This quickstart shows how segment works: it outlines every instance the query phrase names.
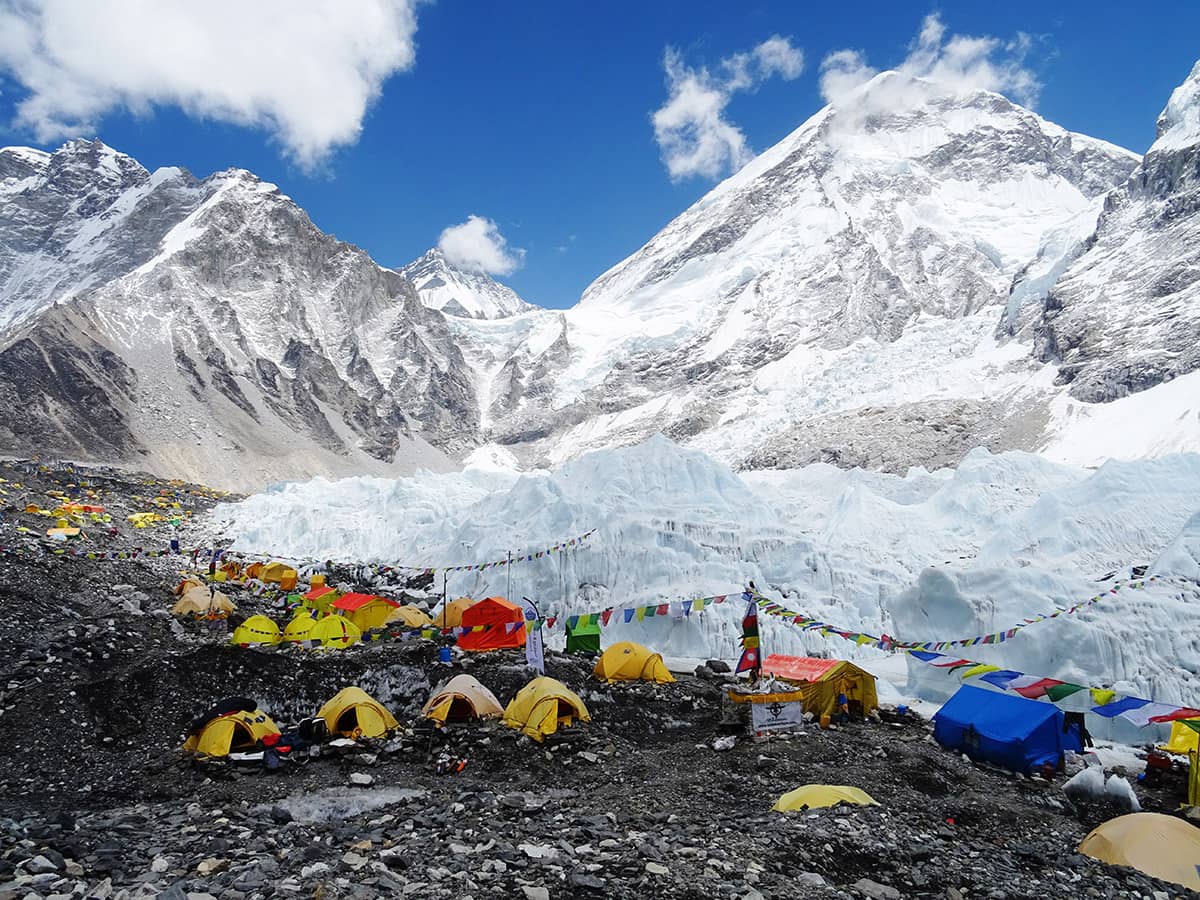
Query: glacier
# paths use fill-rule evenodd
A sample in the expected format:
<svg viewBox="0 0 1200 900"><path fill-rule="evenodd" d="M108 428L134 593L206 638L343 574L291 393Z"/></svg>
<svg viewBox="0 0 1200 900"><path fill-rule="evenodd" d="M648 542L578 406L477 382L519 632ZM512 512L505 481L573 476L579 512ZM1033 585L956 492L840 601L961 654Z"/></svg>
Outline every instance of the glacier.
<svg viewBox="0 0 1200 900"><path fill-rule="evenodd" d="M894 475L816 463L796 469L736 473L710 456L657 436L635 446L595 451L548 470L521 473L499 448L476 453L460 473L422 473L394 480L363 477L281 484L216 511L214 529L240 551L433 567L484 562L536 550L596 528L594 537L567 552L505 568L446 575L448 596L506 594L533 598L544 615L562 616L611 607L738 593L749 581L790 608L842 627L914 641L958 639L1002 629L1102 593L1138 565L1171 578L1106 598L1081 612L1027 627L1006 644L970 648L970 659L1181 704L1200 700L1200 586L1185 581L1200 575L1200 454L1176 454L1085 468L1018 451L972 450L957 468ZM674 657L735 657L743 604L734 597L685 620L657 617L607 627L604 642L633 639ZM762 619L765 650L879 660L880 651L805 632L767 617ZM958 683L914 659L909 661L910 690L921 697L943 699ZM1119 738L1124 723L1107 723L1097 736ZM550 646L562 642L561 632L551 631Z"/></svg>

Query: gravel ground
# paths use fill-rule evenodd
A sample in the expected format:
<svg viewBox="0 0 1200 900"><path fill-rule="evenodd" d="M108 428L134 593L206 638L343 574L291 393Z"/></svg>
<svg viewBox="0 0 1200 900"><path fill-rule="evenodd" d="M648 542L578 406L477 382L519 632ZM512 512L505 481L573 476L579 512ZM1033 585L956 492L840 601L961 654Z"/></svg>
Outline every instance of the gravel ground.
<svg viewBox="0 0 1200 900"><path fill-rule="evenodd" d="M180 559L99 562L48 555L4 553L0 563L0 898L160 897L169 900L277 897L755 898L760 897L946 898L1179 897L1189 892L1076 854L1074 848L1089 829L1121 811L1109 806L1077 807L1056 783L1013 777L939 749L924 720L893 716L761 743L742 738L727 752L713 749L714 739L729 731L725 676L704 669L671 685L600 685L590 678L590 660L548 653L546 672L581 693L594 719L541 745L495 723L431 734L416 716L433 685L460 671L472 672L506 703L527 679L522 654L505 651L438 664L433 643L384 639L337 653L242 650L202 623L178 623L166 614ZM250 695L282 725L296 722L348 683L360 685L392 710L404 727L391 739L305 759L273 772L191 761L178 749L191 719L223 696ZM212 493L112 472L48 469L0 463L4 504L1 547L32 546L50 521L21 512L29 500L86 480L115 514L112 533L97 527L93 547L165 546L169 531L133 531L124 519L162 489L174 490L196 515L179 527L183 544L202 532ZM782 815L769 810L779 793L810 782L858 785L881 805ZM1183 778L1175 774L1156 790L1138 790L1146 809L1170 813L1184 796ZM445 754L468 761L460 775L437 775L435 763ZM267 601L234 591L242 615L265 609Z"/></svg>

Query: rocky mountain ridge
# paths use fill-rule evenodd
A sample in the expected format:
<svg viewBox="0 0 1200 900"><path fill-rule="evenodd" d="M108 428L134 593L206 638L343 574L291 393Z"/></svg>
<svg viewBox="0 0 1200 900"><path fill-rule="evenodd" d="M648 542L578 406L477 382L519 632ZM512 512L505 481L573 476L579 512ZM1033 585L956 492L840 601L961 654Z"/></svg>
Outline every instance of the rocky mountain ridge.
<svg viewBox="0 0 1200 900"><path fill-rule="evenodd" d="M471 387L458 377L463 363L442 315L425 307L406 279L375 264L365 252L319 231L295 202L246 171L232 170L198 181L178 168L151 173L101 143L76 141L45 158L42 172L19 169L3 182L6 214L3 265L6 272L0 396L11 403L3 440L10 451L135 460L235 486L301 475L446 465L446 455L473 445L475 425ZM21 153L0 152L10 172L22 162ZM437 433L442 450L423 439Z"/></svg>
<svg viewBox="0 0 1200 900"><path fill-rule="evenodd" d="M1200 368L1200 61L1174 93L1157 122L1157 139L1126 183L1107 197L1103 211L1082 253L1062 275L1048 293L1035 326L1042 358L1059 364L1059 381L1069 385L1071 395L1085 401L1103 402L1132 394Z"/></svg>

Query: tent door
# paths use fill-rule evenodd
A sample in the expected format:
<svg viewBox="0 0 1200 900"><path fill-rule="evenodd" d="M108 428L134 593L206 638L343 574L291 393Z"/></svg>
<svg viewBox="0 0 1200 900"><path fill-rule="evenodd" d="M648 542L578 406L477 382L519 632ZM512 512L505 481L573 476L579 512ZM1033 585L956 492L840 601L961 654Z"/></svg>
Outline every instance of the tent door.
<svg viewBox="0 0 1200 900"><path fill-rule="evenodd" d="M230 743L230 752L247 752L256 749L256 742L250 729L242 721L234 720Z"/></svg>
<svg viewBox="0 0 1200 900"><path fill-rule="evenodd" d="M475 717L475 711L473 706L467 699L460 697L456 697L452 699L451 705L446 717L447 722L453 721L458 722L467 721Z"/></svg>

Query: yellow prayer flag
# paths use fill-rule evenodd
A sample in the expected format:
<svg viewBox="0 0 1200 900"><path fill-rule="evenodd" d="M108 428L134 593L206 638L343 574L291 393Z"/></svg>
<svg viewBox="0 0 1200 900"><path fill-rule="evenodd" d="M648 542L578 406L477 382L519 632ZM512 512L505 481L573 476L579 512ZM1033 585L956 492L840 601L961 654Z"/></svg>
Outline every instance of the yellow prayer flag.
<svg viewBox="0 0 1200 900"><path fill-rule="evenodd" d="M978 675L981 675L1001 670L999 666L984 664L980 664L971 667L960 673L961 680Z"/></svg>

